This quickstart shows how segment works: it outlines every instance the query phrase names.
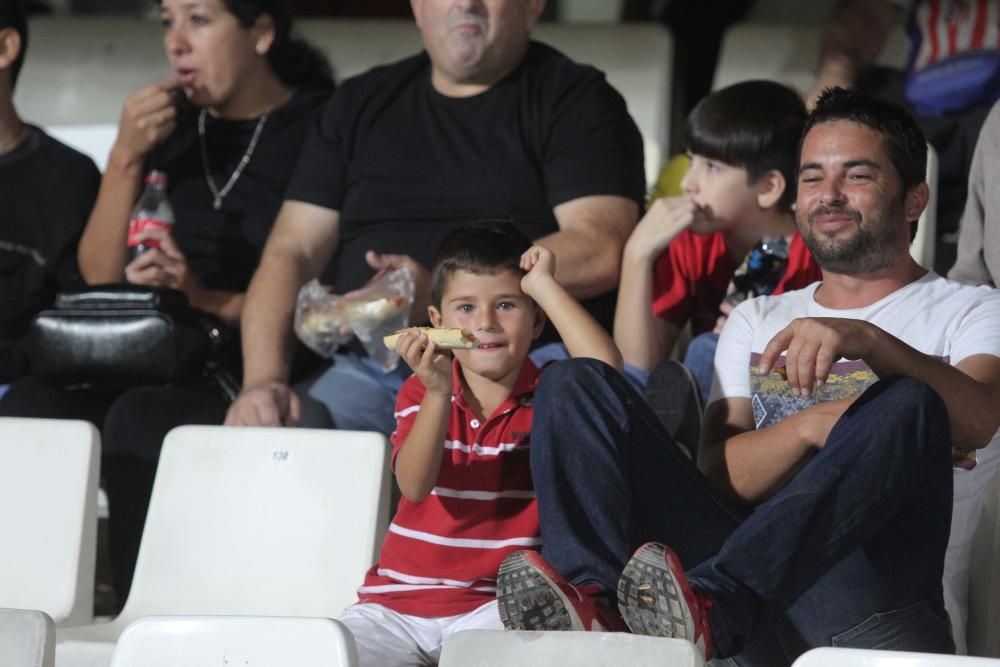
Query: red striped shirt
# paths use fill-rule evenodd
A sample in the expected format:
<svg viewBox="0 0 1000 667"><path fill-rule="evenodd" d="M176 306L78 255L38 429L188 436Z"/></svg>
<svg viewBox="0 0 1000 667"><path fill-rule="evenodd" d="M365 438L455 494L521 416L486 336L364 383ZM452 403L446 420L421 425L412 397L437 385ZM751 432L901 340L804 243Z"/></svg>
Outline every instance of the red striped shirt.
<svg viewBox="0 0 1000 667"><path fill-rule="evenodd" d="M913 37L912 63L911 68L918 72L930 66L960 54L979 51L1000 49L1000 0L927 0L917 3L912 15L911 33Z"/></svg>
<svg viewBox="0 0 1000 667"><path fill-rule="evenodd" d="M434 491L419 503L402 498L381 551L379 563L370 569L358 594L361 601L381 604L401 613L426 617L444 617L469 612L496 597L496 573L503 558L514 551L541 547L536 501L529 466L529 450L533 395L541 372L527 357L510 396L482 423L463 398L458 363L453 366L455 392L445 442L441 445L446 448ZM426 388L415 374L406 381L398 394L396 411L397 427L391 437L394 461L415 421Z"/></svg>

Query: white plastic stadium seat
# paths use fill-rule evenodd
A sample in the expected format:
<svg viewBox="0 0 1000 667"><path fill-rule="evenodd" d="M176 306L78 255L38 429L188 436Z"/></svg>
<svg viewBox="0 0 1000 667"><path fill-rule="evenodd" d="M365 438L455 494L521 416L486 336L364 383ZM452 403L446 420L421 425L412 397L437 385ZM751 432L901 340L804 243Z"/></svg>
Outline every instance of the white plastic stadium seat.
<svg viewBox="0 0 1000 667"><path fill-rule="evenodd" d="M124 97L135 90L169 74L162 44L162 29L156 21L106 17L40 17L31 20L31 44L14 96L21 116L47 129L88 155L103 168L114 137ZM537 26L535 37L554 46L576 61L593 65L607 74L609 82L621 92L645 142L647 181L652 184L659 173L660 156L668 137L673 47L670 33L660 24L627 24L589 25L546 24ZM352 20L305 19L295 22L299 32L329 56L339 80L421 51L422 45L413 20Z"/></svg>
<svg viewBox="0 0 1000 667"><path fill-rule="evenodd" d="M446 641L441 654L440 667L507 667L511 665L522 667L539 667L553 665L572 665L576 667L618 667L626 665L630 667L701 667L705 663L695 646L686 640L657 638L619 633L577 632L542 632L487 630L471 630L457 633Z"/></svg>
<svg viewBox="0 0 1000 667"><path fill-rule="evenodd" d="M824 647L811 650L802 655L794 662L792 667L1000 667L1000 660L962 656L922 653Z"/></svg>
<svg viewBox="0 0 1000 667"><path fill-rule="evenodd" d="M358 662L353 638L343 625L333 619L317 618L234 616L153 616L137 620L128 626L118 640L110 667L278 667L308 666L313 667L356 667Z"/></svg>
<svg viewBox="0 0 1000 667"><path fill-rule="evenodd" d="M98 491L100 444L97 429L86 421L0 418L0 532L3 542L0 552L0 607L43 610L58 623L86 623L92 619L97 527L95 498Z"/></svg>
<svg viewBox="0 0 1000 667"><path fill-rule="evenodd" d="M57 661L61 667L108 666L114 643L127 624L143 616L165 614L336 617L353 601L366 569L375 561L388 521L389 497L388 442L378 433L304 429L183 426L167 434L158 467L130 594L121 615L111 622L61 630L57 635Z"/></svg>
<svg viewBox="0 0 1000 667"><path fill-rule="evenodd" d="M11 609L0 609L0 664L4 667L54 667L54 625L52 619L44 612L33 610Z"/></svg>

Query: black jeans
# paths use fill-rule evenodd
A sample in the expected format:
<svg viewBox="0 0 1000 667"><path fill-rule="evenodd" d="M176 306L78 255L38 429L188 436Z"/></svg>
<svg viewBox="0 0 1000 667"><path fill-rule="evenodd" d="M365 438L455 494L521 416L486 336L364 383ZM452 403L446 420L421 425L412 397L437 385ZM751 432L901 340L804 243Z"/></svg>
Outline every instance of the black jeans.
<svg viewBox="0 0 1000 667"><path fill-rule="evenodd" d="M114 586L121 605L129 591L163 438L172 428L186 424L222 424L229 403L217 386L207 378L197 378L184 383L156 386L140 386L122 390L104 390L87 387L71 389L46 383L30 376L13 383L7 393L0 397L0 416L81 419L95 424L102 434L102 481L110 503L109 534L111 563Z"/></svg>
<svg viewBox="0 0 1000 667"><path fill-rule="evenodd" d="M942 595L942 571L951 522L952 480L948 416L940 397L923 383L905 377L881 381L860 397L833 429L825 447L776 495L749 513L727 504L671 440L643 400L616 370L593 360L569 360L545 369L536 397L531 452L545 558L574 584L597 584L612 592L631 552L645 541L661 541L678 552L693 586L715 601L709 612L718 656L735 655L764 637L778 643L764 652L788 662L808 648L825 645L945 652L954 651Z"/></svg>

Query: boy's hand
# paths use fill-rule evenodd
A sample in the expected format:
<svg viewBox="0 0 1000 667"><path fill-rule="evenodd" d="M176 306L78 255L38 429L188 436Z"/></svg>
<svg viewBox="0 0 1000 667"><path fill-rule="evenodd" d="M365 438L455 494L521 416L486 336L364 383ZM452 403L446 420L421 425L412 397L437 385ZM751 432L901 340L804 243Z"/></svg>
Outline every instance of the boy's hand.
<svg viewBox="0 0 1000 667"><path fill-rule="evenodd" d="M541 282L554 279L555 271L555 255L548 249L539 245L534 245L521 256L520 267L527 272L521 281L521 288L529 297L533 297Z"/></svg>
<svg viewBox="0 0 1000 667"><path fill-rule="evenodd" d="M638 224L627 242L627 251L631 258L639 260L649 261L659 256L674 238L687 229L702 215L701 211L691 198L686 196L665 197L655 200Z"/></svg>
<svg viewBox="0 0 1000 667"><path fill-rule="evenodd" d="M434 343L428 339L427 335L419 332L410 331L403 334L397 342L397 351L422 382L427 392L445 395L451 395L453 390L451 357L438 351Z"/></svg>

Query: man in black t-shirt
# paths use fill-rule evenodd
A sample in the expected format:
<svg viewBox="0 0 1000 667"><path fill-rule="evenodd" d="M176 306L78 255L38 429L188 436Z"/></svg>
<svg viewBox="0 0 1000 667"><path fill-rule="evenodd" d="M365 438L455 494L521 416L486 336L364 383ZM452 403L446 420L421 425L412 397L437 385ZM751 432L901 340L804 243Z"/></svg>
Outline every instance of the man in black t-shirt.
<svg viewBox="0 0 1000 667"><path fill-rule="evenodd" d="M0 0L0 296L0 387L27 373L28 361L23 345L23 338L34 315L52 303L56 291L81 286L77 263L77 244L96 196L100 175L93 161L20 120L12 101L14 86L22 65L27 44L27 27L23 8L19 0Z"/></svg>
<svg viewBox="0 0 1000 667"><path fill-rule="evenodd" d="M427 51L348 80L336 91L307 141L258 270L250 286L242 320L245 372L244 390L229 412L227 424L294 425L302 413L298 396L287 385L292 313L298 288L333 262L337 294L361 287L379 269L407 266L416 278L416 296L410 322L426 321L429 264L440 240L456 226L478 218L508 218L556 254L559 280L608 325L613 302L605 297L617 284L622 244L635 224L644 193L641 138L621 97L595 68L575 64L553 49L530 40L529 32L544 7L544 0L503 0L466 6L446 0L412 0L412 8ZM297 391L323 404L338 428L392 431L395 392L408 369L386 374L360 352L337 353L332 368Z"/></svg>

